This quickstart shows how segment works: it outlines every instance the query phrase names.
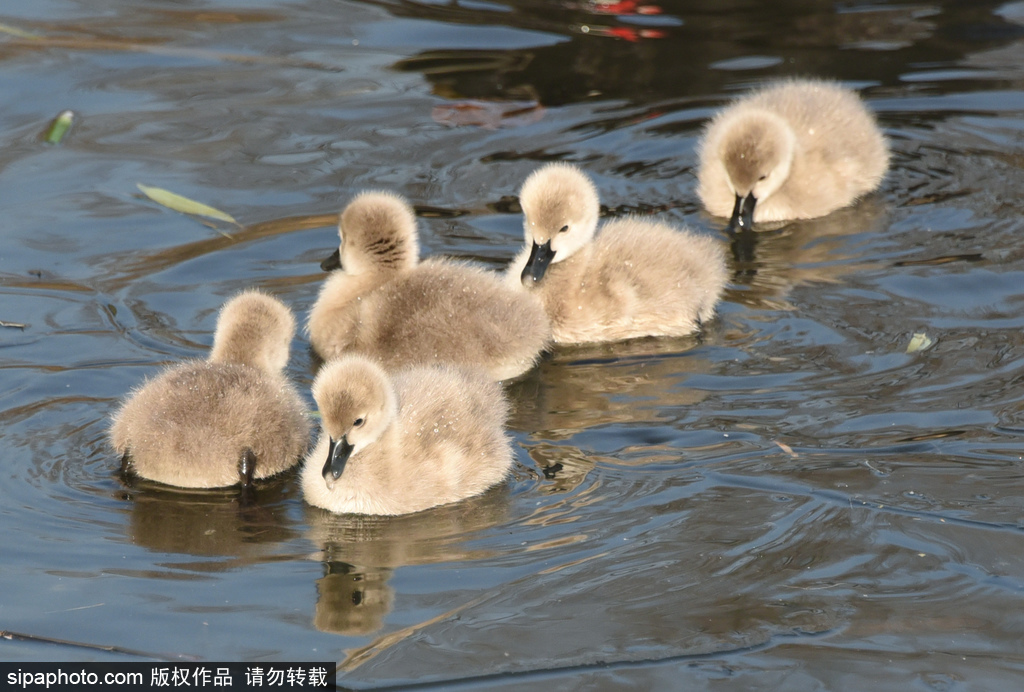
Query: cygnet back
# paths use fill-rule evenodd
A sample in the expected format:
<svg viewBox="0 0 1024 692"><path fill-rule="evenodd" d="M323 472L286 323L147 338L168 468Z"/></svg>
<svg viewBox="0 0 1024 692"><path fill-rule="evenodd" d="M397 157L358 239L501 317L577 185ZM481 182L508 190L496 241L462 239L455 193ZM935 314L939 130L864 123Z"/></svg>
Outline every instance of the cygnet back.
<svg viewBox="0 0 1024 692"><path fill-rule="evenodd" d="M294 319L287 307L275 298L256 292L245 292L227 302L221 311L209 360L189 361L168 368L129 395L122 407L114 414L110 434L112 446L123 457L126 469L140 476L171 485L198 488L224 487L272 476L296 464L307 447L310 427L302 400L282 372L287 362L290 342L294 332Z"/></svg>
<svg viewBox="0 0 1024 692"><path fill-rule="evenodd" d="M399 197L386 193L364 193L356 197L342 213L339 231L341 241L336 259L333 255L322 265L332 270L309 315L308 330L312 347L323 359L331 359L350 353L363 353L380 361L390 369L419 364L455 364L483 368L493 379L507 379L530 369L550 339L550 326L540 304L532 297L508 289L498 275L466 262L439 258L417 263L415 253L417 247L415 223L411 208Z"/></svg>

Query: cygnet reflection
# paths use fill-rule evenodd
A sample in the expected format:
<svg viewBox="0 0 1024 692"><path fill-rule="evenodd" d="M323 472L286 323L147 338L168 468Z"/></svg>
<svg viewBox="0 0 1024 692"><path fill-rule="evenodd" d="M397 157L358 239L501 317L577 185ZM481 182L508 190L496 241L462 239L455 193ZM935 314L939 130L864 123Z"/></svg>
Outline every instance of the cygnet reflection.
<svg viewBox="0 0 1024 692"><path fill-rule="evenodd" d="M396 595L388 582L392 573L406 566L448 562L468 562L493 557L495 551L473 546L475 539L489 530L506 523L508 519L508 488L502 484L482 494L457 503L432 508L415 514L392 516L337 514L311 506L305 506L309 540L317 547L313 557L323 563L325 575L315 582L318 595L313 621L314 626L322 631L348 635L365 635L382 628Z"/></svg>
<svg viewBox="0 0 1024 692"><path fill-rule="evenodd" d="M652 338L579 346L560 346L527 377L510 385L506 391L512 406L509 428L527 433L529 440L536 441L527 448L536 469L547 480L543 487L549 492L565 492L580 485L594 466L592 455L571 444L576 435L607 426L645 424L664 425L666 420L681 417L686 409L701 402L707 395L706 390L686 387L689 377L711 373L714 362L693 352L705 338L718 339L718 328L713 328L700 337Z"/></svg>
<svg viewBox="0 0 1024 692"><path fill-rule="evenodd" d="M847 275L862 271L871 265L859 259L855 236L885 232L890 214L884 201L879 195L870 195L853 206L837 210L826 216L814 219L761 225L758 231L747 230L730 233L728 260L732 275L731 285L726 291L725 300L754 308L787 309L791 307L787 299L794 287L811 284L839 283Z"/></svg>
<svg viewBox="0 0 1024 692"><path fill-rule="evenodd" d="M237 489L172 489L159 483L138 479L125 494L131 503L127 536L135 544L156 552L180 553L196 556L215 556L252 558L271 553L276 545L294 538L296 534L282 518L287 498L295 494L296 472L290 471L269 481L256 484L247 495L240 498ZM235 562L205 563L204 569L231 569L238 566Z"/></svg>
<svg viewBox="0 0 1024 692"><path fill-rule="evenodd" d="M313 624L318 630L351 636L371 634L382 627L384 619L391 609L394 601L394 592L387 582L392 573L392 569L358 566L339 561L330 561L323 564L325 575L316 581L317 601Z"/></svg>

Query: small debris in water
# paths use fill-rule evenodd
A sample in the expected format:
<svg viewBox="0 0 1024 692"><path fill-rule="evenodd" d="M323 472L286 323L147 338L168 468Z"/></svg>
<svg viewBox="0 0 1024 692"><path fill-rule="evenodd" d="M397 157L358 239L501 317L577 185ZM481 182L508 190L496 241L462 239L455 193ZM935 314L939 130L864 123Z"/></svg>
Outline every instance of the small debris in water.
<svg viewBox="0 0 1024 692"><path fill-rule="evenodd" d="M44 136L44 142L55 145L60 143L68 132L74 120L74 112L70 110L63 110L51 123Z"/></svg>
<svg viewBox="0 0 1024 692"><path fill-rule="evenodd" d="M922 351L928 349L935 342L924 333L914 333L910 341L906 350L908 354L918 351Z"/></svg>
<svg viewBox="0 0 1024 692"><path fill-rule="evenodd" d="M26 329L28 325L23 323L9 322L0 320L0 327L20 329L22 330Z"/></svg>
<svg viewBox="0 0 1024 692"><path fill-rule="evenodd" d="M37 40L42 38L42 36L26 31L10 25L0 23L0 33L5 33L20 38L32 40Z"/></svg>
<svg viewBox="0 0 1024 692"><path fill-rule="evenodd" d="M798 458L798 454L794 452L792 448L786 444L781 442L777 440L772 441L783 451L790 456L794 458Z"/></svg>
<svg viewBox="0 0 1024 692"><path fill-rule="evenodd" d="M502 101L468 100L462 102L439 105L432 108L432 117L435 122L453 127L464 126L475 126L490 130L534 124L545 116L545 108L538 101Z"/></svg>

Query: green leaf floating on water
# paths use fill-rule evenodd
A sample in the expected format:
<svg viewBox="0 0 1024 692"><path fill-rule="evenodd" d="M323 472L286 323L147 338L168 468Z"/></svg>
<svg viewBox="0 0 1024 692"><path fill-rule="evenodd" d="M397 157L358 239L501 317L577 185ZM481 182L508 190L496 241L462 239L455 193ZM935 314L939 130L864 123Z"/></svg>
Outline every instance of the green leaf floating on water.
<svg viewBox="0 0 1024 692"><path fill-rule="evenodd" d="M910 341L906 350L907 354L925 350L930 347L934 343L932 339L928 337L925 333L914 333Z"/></svg>
<svg viewBox="0 0 1024 692"><path fill-rule="evenodd" d="M201 216L231 223L235 225L240 225L233 217L217 209L164 189L137 184L138 188L149 198L155 202L172 210L187 214Z"/></svg>
<svg viewBox="0 0 1024 692"><path fill-rule="evenodd" d="M50 144L59 144L67 133L74 119L74 113L70 110L65 110L58 115L51 124L44 136L44 140Z"/></svg>
<svg viewBox="0 0 1024 692"><path fill-rule="evenodd" d="M0 33L5 33L20 38L34 40L42 38L41 36L9 25L0 23Z"/></svg>

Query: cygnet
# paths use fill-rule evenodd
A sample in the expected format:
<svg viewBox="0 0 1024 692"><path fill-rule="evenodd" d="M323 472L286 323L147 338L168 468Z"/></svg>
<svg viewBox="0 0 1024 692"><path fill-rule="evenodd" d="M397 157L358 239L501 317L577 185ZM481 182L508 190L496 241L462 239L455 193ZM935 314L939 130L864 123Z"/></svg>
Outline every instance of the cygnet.
<svg viewBox="0 0 1024 692"><path fill-rule="evenodd" d="M513 458L510 441L503 429L509 408L499 385L482 372L445 365L409 367L389 376L377 362L361 355L351 355L326 363L315 379L312 392L321 415L322 431L318 442L303 464L302 487L307 503L338 513L393 515L411 513L473 496L502 481L508 474Z"/></svg>
<svg viewBox="0 0 1024 692"><path fill-rule="evenodd" d="M511 263L506 274L507 283L541 299L552 326L554 341L562 343L598 342L649 336L682 336L698 331L712 316L729 277L720 241L658 222L632 217L608 221L597 234L600 207L598 193L590 179L577 166L553 162L533 172L523 184L519 199L524 213L525 247Z"/></svg>
<svg viewBox="0 0 1024 692"><path fill-rule="evenodd" d="M224 487L270 477L295 465L308 448L310 426L303 401L284 375L296 322L289 309L278 299L252 290L233 297L221 309L209 359L188 361L168 368L132 393L114 416L109 436L126 472L173 486L196 488Z"/></svg>
<svg viewBox="0 0 1024 692"><path fill-rule="evenodd" d="M877 188L888 168L889 149L873 115L854 92L830 81L792 79L768 86L741 98L717 114L706 127L699 145L698 194L710 214L730 218L729 229L751 229L754 223L814 218L852 204L856 199Z"/></svg>
<svg viewBox="0 0 1024 692"><path fill-rule="evenodd" d="M550 326L541 305L534 297L507 288L498 275L466 262L440 258L419 262L416 222L412 209L403 198L387 192L365 192L354 198L342 212L339 224L340 248L320 266L330 273L310 313L307 327L312 347L325 361L349 353L362 353L381 361L389 370L406 365L443 363L480 367L496 380L511 378L529 370L550 341Z"/></svg>

